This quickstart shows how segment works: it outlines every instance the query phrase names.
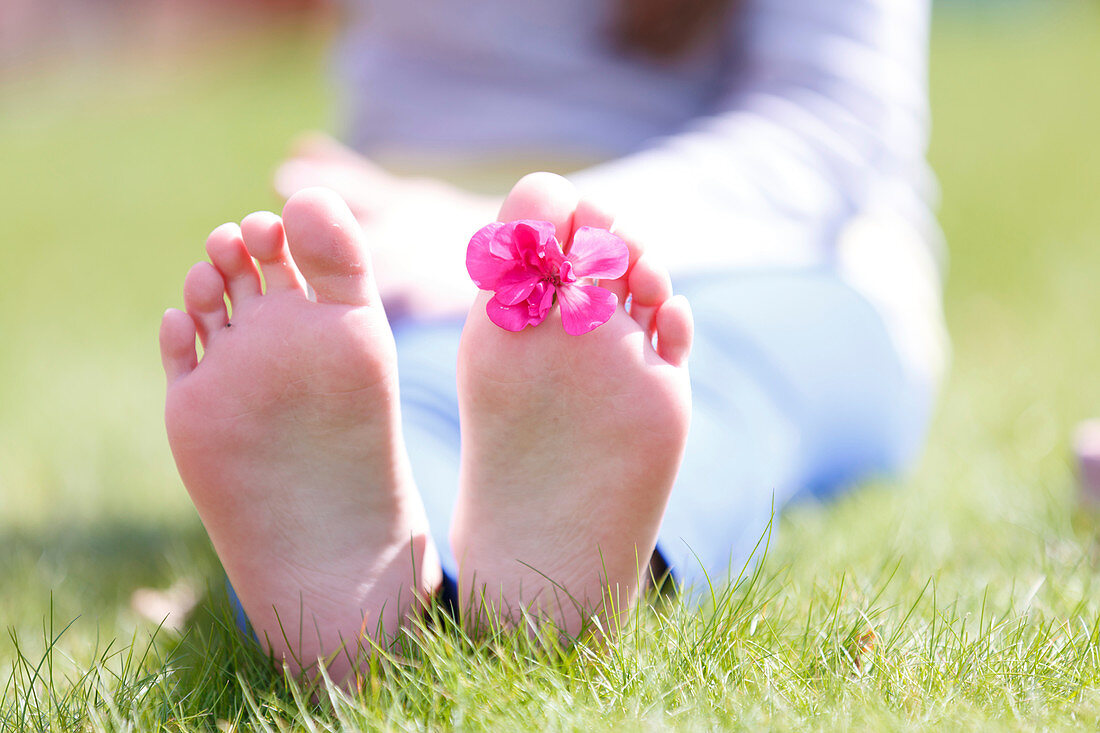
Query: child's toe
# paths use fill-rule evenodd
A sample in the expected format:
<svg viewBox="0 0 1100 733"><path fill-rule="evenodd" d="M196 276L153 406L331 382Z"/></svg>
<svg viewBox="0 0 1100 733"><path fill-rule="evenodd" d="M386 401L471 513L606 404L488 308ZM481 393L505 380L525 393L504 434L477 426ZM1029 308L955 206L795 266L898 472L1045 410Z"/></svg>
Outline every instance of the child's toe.
<svg viewBox="0 0 1100 733"><path fill-rule="evenodd" d="M563 242L567 241L573 230L573 218L579 202L579 195L572 183L563 177L550 173L540 172L526 175L516 184L503 202L498 218L501 222L507 222L525 219L551 222L555 227L557 239Z"/></svg>
<svg viewBox="0 0 1100 733"><path fill-rule="evenodd" d="M217 269L208 262L199 262L191 268L186 277L184 285L184 302L188 314L194 322L200 339L205 346L212 335L224 328L229 319L224 298L225 287L223 279Z"/></svg>
<svg viewBox="0 0 1100 733"><path fill-rule="evenodd" d="M305 291L301 277L291 257L287 244L281 219L271 212L256 212L246 217L241 223L242 238L249 254L259 262L264 281L266 292Z"/></svg>
<svg viewBox="0 0 1100 733"><path fill-rule="evenodd" d="M163 365L168 381L172 382L193 370L197 364L196 337L196 325L188 314L177 309L167 309L163 317L160 328L160 346Z"/></svg>
<svg viewBox="0 0 1100 733"><path fill-rule="evenodd" d="M657 311L655 317L656 345L657 352L660 357L674 366L680 367L686 364L693 340L693 319L688 301L682 294L667 299Z"/></svg>
<svg viewBox="0 0 1100 733"><path fill-rule="evenodd" d="M284 208L283 221L292 254L305 279L315 292L318 302L336 303L352 305L369 305L379 301L372 275L371 261L362 230L346 203L333 191L323 188L309 188L292 195Z"/></svg>
<svg viewBox="0 0 1100 733"><path fill-rule="evenodd" d="M652 333L654 326L654 318L658 310L672 295L672 284L667 270L657 264L651 255L643 254L629 271L628 278L628 286L631 298L630 314L647 334Z"/></svg>
<svg viewBox="0 0 1100 733"><path fill-rule="evenodd" d="M212 262L223 278L228 295L234 307L238 307L247 299L259 294L261 290L259 275L255 265L246 248L238 225L230 223L222 225L213 231L206 243L206 251Z"/></svg>

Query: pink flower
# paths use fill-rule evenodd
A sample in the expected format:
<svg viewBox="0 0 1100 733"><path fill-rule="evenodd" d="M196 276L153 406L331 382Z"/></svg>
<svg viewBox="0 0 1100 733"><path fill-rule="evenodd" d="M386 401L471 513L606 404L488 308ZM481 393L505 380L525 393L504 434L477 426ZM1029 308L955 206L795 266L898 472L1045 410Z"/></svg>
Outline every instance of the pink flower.
<svg viewBox="0 0 1100 733"><path fill-rule="evenodd" d="M628 268L628 250L623 240L607 231L590 227L582 227L576 231L569 254L565 255L554 233L554 225L545 221L522 220L506 223L496 222L483 227L470 239L466 261L468 272L479 288L495 292L485 308L492 323L510 331L520 331L527 326L542 323L556 299L560 305L564 330L572 336L587 333L606 322L615 311L617 297L603 287L579 284L580 277L614 279L622 276Z"/></svg>

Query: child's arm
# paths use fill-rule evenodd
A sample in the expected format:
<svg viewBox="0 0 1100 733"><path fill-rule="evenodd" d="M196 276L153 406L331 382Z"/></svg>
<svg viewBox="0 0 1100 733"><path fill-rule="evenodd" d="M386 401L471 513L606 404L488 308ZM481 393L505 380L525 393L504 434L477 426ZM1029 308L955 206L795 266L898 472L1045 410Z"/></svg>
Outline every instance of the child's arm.
<svg viewBox="0 0 1100 733"><path fill-rule="evenodd" d="M815 260L833 244L840 228L857 212L884 208L933 233L929 202L935 186L924 160L929 128L926 82L930 1L922 0L747 0L730 23L727 40L734 57L712 115L696 119L683 133L655 141L647 150L570 176L583 192L603 201L647 241L671 269L708 268L720 263Z"/></svg>

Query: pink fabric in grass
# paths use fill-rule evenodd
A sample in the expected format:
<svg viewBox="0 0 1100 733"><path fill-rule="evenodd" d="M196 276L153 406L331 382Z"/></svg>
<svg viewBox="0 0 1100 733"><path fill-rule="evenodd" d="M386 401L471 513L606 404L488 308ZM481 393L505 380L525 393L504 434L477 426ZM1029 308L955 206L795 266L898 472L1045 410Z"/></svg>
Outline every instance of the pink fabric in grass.
<svg viewBox="0 0 1100 733"><path fill-rule="evenodd" d="M495 293L486 306L487 315L493 323L509 331L520 331L529 325L537 325L545 319L556 299L561 308L563 328L570 335L585 334L609 320L617 304L616 296L601 286L580 284L582 278L614 279L622 276L628 268L628 250L624 241L607 231L584 226L576 231L568 256L564 254L551 222L520 220L506 223L496 222L480 229L469 241L466 263L469 274L478 287Z"/></svg>

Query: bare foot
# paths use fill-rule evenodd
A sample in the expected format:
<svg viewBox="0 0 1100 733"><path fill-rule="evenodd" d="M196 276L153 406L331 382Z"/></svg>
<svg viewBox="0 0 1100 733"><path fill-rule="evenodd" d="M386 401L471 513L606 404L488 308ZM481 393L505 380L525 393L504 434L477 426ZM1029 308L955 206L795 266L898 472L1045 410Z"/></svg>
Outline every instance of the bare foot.
<svg viewBox="0 0 1100 733"><path fill-rule="evenodd" d="M458 370L462 447L460 491L450 538L460 567L459 591L472 621L490 615L516 624L524 614L537 621L552 621L564 633L575 636L594 613L610 618L608 598L619 612L633 605L654 548L659 527L682 456L690 417L690 396L686 360L692 336L691 316L685 299L672 297L669 277L631 245L631 268L621 280L600 283L618 294L620 305L608 323L583 336L565 335L557 309L541 324L513 334L490 323L484 310L489 294L482 293L470 313L461 340ZM532 174L519 182L503 205L500 220L534 219L554 222L559 240L568 241L578 226L609 227L610 218L579 202L572 185L551 174ZM630 313L622 307L628 293L633 297Z"/></svg>
<svg viewBox="0 0 1100 733"><path fill-rule="evenodd" d="M370 259L360 230L346 205L331 191L311 188L291 198L282 217L264 212L216 229L206 244L213 265L200 261L187 275L184 288L186 311L168 310L161 326L162 356L168 379L166 418L169 438L179 471L255 632L276 657L285 657L295 671L307 670L320 657L331 658L328 667L336 680L346 677L364 633L377 640L393 636L420 598L437 589L442 575L401 437L394 342L371 275ZM205 347L201 361L196 357L195 334ZM253 258L259 262L266 288L263 293ZM232 301L232 321L228 320L224 295ZM306 298L306 282L316 294L316 303Z"/></svg>

